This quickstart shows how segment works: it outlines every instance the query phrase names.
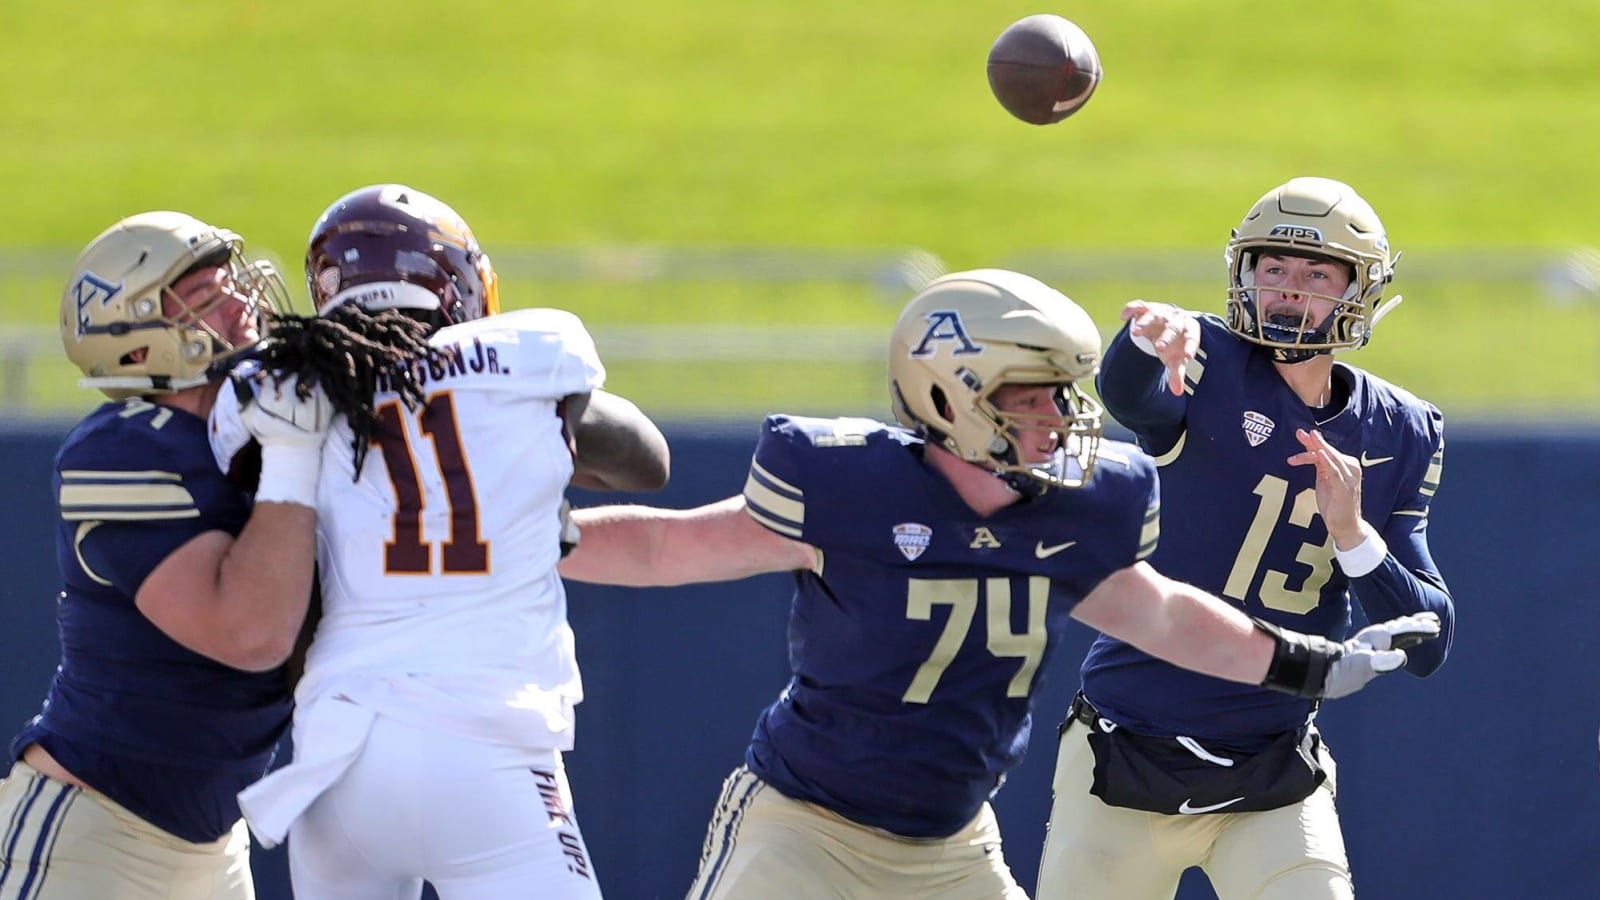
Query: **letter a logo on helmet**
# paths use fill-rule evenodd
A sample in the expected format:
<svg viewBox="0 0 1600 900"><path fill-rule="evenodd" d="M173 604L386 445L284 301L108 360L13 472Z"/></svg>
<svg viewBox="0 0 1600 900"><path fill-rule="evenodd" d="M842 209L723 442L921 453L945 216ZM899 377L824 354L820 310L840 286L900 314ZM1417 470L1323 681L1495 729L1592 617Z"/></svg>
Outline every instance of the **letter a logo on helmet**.
<svg viewBox="0 0 1600 900"><path fill-rule="evenodd" d="M912 350L910 355L916 358L927 357L938 352L937 342L956 341L961 345L953 351L955 355L966 355L982 353L984 348L970 339L958 310L936 310L928 313L925 318L929 324L920 341Z"/></svg>
<svg viewBox="0 0 1600 900"><path fill-rule="evenodd" d="M965 461L993 470L1019 491L1038 492L1050 487L1080 487L1088 481L1094 467L1102 429L1102 409L1078 384L1094 378L1102 343L1091 318L1069 298L1034 278L1008 270L986 269L946 274L928 283L905 305L891 333L889 358L890 394L897 422ZM1024 414L997 406L993 397L1007 385L1045 387L1056 407L1051 415ZM1019 428L1046 428L1056 434L1057 449L1048 462L1029 462L1018 442Z"/></svg>
<svg viewBox="0 0 1600 900"><path fill-rule="evenodd" d="M80 339L90 332L93 324L90 306L98 301L99 306L104 307L123 290L123 283L112 283L90 271L84 271L69 290L75 301L77 312L77 335Z"/></svg>

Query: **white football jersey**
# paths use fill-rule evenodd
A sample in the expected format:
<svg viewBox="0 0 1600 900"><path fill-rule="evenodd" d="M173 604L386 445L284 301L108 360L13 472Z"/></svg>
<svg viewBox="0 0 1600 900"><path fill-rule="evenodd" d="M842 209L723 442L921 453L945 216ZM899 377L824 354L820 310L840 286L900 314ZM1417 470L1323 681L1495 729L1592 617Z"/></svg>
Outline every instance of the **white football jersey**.
<svg viewBox="0 0 1600 900"><path fill-rule="evenodd" d="M445 353L444 362L416 368L427 400L413 411L381 383L374 404L380 427L356 478L350 428L341 416L325 444L318 493L318 557L323 609L295 700L303 707L336 696L397 719L471 738L525 747L571 749L574 706L583 694L559 575L560 506L574 466L557 405L563 397L591 392L602 385L604 374L591 338L575 315L550 308L514 311L441 329L429 341Z"/></svg>

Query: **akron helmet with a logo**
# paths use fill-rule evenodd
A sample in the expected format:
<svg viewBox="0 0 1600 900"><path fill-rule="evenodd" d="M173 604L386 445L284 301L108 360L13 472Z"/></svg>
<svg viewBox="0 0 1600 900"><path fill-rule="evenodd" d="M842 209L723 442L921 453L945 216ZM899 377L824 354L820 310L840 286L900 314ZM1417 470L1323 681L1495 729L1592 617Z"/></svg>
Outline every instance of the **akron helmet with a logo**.
<svg viewBox="0 0 1600 900"><path fill-rule="evenodd" d="M84 373L79 385L99 389L113 399L183 390L208 382L210 365L243 348L234 345L203 319L220 304L232 298L246 303L258 334L265 328L267 316L290 309L287 291L275 268L266 260L247 260L240 235L177 212L153 211L125 218L96 237L79 256L64 292L60 309L60 334L66 355ZM226 266L230 274L229 292L216 291L196 305L188 306L170 287L189 272L205 266Z"/></svg>
<svg viewBox="0 0 1600 900"><path fill-rule="evenodd" d="M1326 178L1299 177L1269 191L1250 209L1226 246L1225 259L1229 272L1226 326L1245 340L1271 349L1277 362L1297 362L1335 350L1364 347L1378 321L1400 303L1400 295L1384 300L1383 289L1392 279L1400 253L1391 253L1385 230L1374 209L1347 184ZM1254 277L1255 266L1262 255L1280 255L1332 260L1349 266L1352 281L1342 296L1312 294L1333 302L1333 310L1323 321L1313 322L1302 316L1275 322L1260 311Z"/></svg>
<svg viewBox="0 0 1600 900"><path fill-rule="evenodd" d="M353 302L372 313L391 309L415 310L439 327L484 317L499 312L497 282L493 266L465 221L451 207L432 196L401 184L380 184L354 190L332 203L317 220L309 237L305 265L308 287L319 315L345 302Z"/></svg>
<svg viewBox="0 0 1600 900"><path fill-rule="evenodd" d="M992 467L1013 486L1032 494L1049 487L1078 487L1091 478L1102 433L1103 409L1080 386L1096 374L1101 356L1101 338L1089 315L1063 294L1031 277L1006 270L984 269L947 274L927 284L905 307L892 331L889 366L891 398L897 421L966 461ZM1039 428L1038 418L1001 411L992 401L996 390L1005 385L1054 385L1056 414L1049 426L1058 434L1059 446L1050 464L1028 465L1018 443L1018 428Z"/></svg>

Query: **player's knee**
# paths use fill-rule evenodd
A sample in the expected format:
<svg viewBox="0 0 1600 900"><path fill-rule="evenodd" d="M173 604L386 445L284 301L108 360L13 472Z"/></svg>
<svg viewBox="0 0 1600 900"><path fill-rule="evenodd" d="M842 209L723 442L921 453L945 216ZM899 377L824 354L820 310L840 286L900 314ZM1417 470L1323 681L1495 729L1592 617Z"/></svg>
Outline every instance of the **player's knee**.
<svg viewBox="0 0 1600 900"><path fill-rule="evenodd" d="M1277 876L1267 882L1255 896L1262 900L1353 900L1354 894L1352 881L1348 867L1339 862L1323 860L1309 861Z"/></svg>

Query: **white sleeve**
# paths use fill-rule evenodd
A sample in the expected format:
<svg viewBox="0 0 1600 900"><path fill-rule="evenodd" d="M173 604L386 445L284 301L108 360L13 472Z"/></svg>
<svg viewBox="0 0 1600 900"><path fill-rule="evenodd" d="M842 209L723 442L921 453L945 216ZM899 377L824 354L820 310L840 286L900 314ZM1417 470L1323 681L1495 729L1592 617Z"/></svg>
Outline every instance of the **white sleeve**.
<svg viewBox="0 0 1600 900"><path fill-rule="evenodd" d="M238 398L231 384L224 383L209 416L208 437L215 462L222 473L226 475L231 473L235 458L253 439L243 422Z"/></svg>
<svg viewBox="0 0 1600 900"><path fill-rule="evenodd" d="M591 336L579 318L570 312L554 309L522 309L503 315L513 320L518 337L521 376L539 387L538 393L553 399L591 392L603 386L606 374Z"/></svg>

